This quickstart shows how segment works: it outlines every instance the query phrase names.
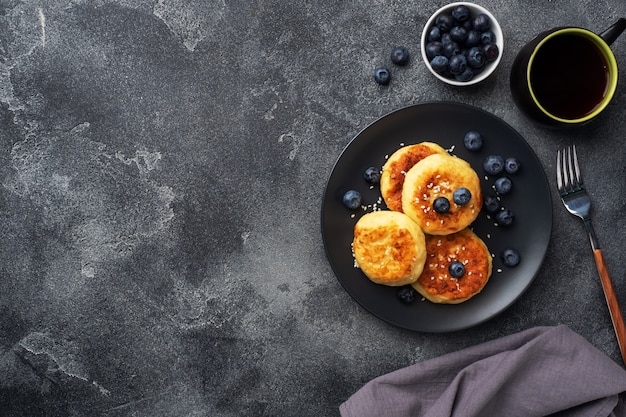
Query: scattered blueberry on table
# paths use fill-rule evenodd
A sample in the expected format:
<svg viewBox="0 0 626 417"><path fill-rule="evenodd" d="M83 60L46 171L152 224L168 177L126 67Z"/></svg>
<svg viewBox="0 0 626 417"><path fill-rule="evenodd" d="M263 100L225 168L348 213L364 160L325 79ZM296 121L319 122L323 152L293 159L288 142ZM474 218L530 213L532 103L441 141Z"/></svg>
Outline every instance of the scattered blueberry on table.
<svg viewBox="0 0 626 417"><path fill-rule="evenodd" d="M391 52L391 60L394 64L399 65L405 65L408 63L410 55L408 50L406 47L402 46L396 46Z"/></svg>
<svg viewBox="0 0 626 417"><path fill-rule="evenodd" d="M391 74L387 67L379 67L375 69L374 74L374 78L377 83L381 85L386 85L390 82L391 78Z"/></svg>

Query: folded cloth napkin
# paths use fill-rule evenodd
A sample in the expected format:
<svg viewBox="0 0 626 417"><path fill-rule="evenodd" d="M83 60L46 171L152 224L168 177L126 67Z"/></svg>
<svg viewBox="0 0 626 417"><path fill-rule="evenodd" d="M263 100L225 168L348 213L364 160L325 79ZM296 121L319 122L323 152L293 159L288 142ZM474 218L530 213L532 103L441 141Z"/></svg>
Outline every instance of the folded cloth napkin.
<svg viewBox="0 0 626 417"><path fill-rule="evenodd" d="M564 417L626 417L626 406L620 393L626 393L626 371L583 338L565 326L537 327L410 366L379 377L370 381L340 406L341 417L497 417L501 416L516 417L555 416Z"/></svg>

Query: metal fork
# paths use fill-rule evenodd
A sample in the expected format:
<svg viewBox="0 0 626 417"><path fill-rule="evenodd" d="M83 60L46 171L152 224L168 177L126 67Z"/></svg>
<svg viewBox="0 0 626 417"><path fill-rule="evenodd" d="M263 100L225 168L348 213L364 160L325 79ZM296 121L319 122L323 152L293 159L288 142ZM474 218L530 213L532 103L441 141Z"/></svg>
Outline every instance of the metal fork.
<svg viewBox="0 0 626 417"><path fill-rule="evenodd" d="M580 171L575 145L557 152L557 186L562 202L568 211L582 219L590 240L597 268L615 332L624 363L626 364L626 327L610 277L600 248L592 226L590 216L591 200L585 188Z"/></svg>

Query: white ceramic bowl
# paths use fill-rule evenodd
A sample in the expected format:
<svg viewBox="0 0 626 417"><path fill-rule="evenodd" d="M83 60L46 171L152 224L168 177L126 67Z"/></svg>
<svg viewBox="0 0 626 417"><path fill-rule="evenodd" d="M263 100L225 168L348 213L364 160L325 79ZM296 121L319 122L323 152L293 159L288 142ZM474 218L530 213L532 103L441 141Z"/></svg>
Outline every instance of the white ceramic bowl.
<svg viewBox="0 0 626 417"><path fill-rule="evenodd" d="M427 22L422 33L421 44L421 51L424 62L431 73L440 80L450 85L463 86L473 85L485 79L492 74L499 64L504 50L504 45L503 34L499 23L495 17L485 8L474 3L464 2L455 2L442 7L433 14ZM487 63L484 69L480 73L475 75L468 81L458 81L453 78L448 78L440 74L433 70L430 64L430 60L426 53L426 45L428 42L428 35L435 22L437 16L443 13L451 13L452 9L459 5L463 5L468 7L470 11L470 19L482 13L488 16L491 22L491 29L495 36L495 42L499 50L499 54L496 60Z"/></svg>

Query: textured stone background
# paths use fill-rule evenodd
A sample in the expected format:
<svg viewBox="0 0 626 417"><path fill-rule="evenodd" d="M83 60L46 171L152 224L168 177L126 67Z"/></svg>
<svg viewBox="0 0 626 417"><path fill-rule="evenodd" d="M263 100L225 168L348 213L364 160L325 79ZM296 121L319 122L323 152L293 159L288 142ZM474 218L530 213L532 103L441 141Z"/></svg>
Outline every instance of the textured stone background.
<svg viewBox="0 0 626 417"><path fill-rule="evenodd" d="M419 35L428 16L444 3L436 1L263 0L259 2L214 0L0 0L0 414L10 416L337 416L339 404L367 381L394 369L537 325L567 324L618 362L619 354L583 227L554 200L554 229L545 264L528 292L505 313L473 329L449 334L423 334L397 329L364 312L342 289L326 260L320 233L320 204L327 176L344 146L359 131L380 116L405 105L434 100L450 100L471 104L496 114L517 129L538 153L554 189L555 149L575 142L584 158L598 235L623 306L626 302L624 237L626 204L625 188L626 86L623 81L609 110L595 123L575 132L551 131L533 125L514 107L508 88L508 72L517 50L536 33L553 25L580 25L600 32L626 13L623 0L486 0L481 2L501 20L507 43L501 66L491 79L476 87L458 90L435 81L418 58ZM414 55L409 67L394 70L392 85L382 89L371 80L372 68L384 62L395 44L405 44ZM612 45L623 73L626 68L626 34Z"/></svg>

